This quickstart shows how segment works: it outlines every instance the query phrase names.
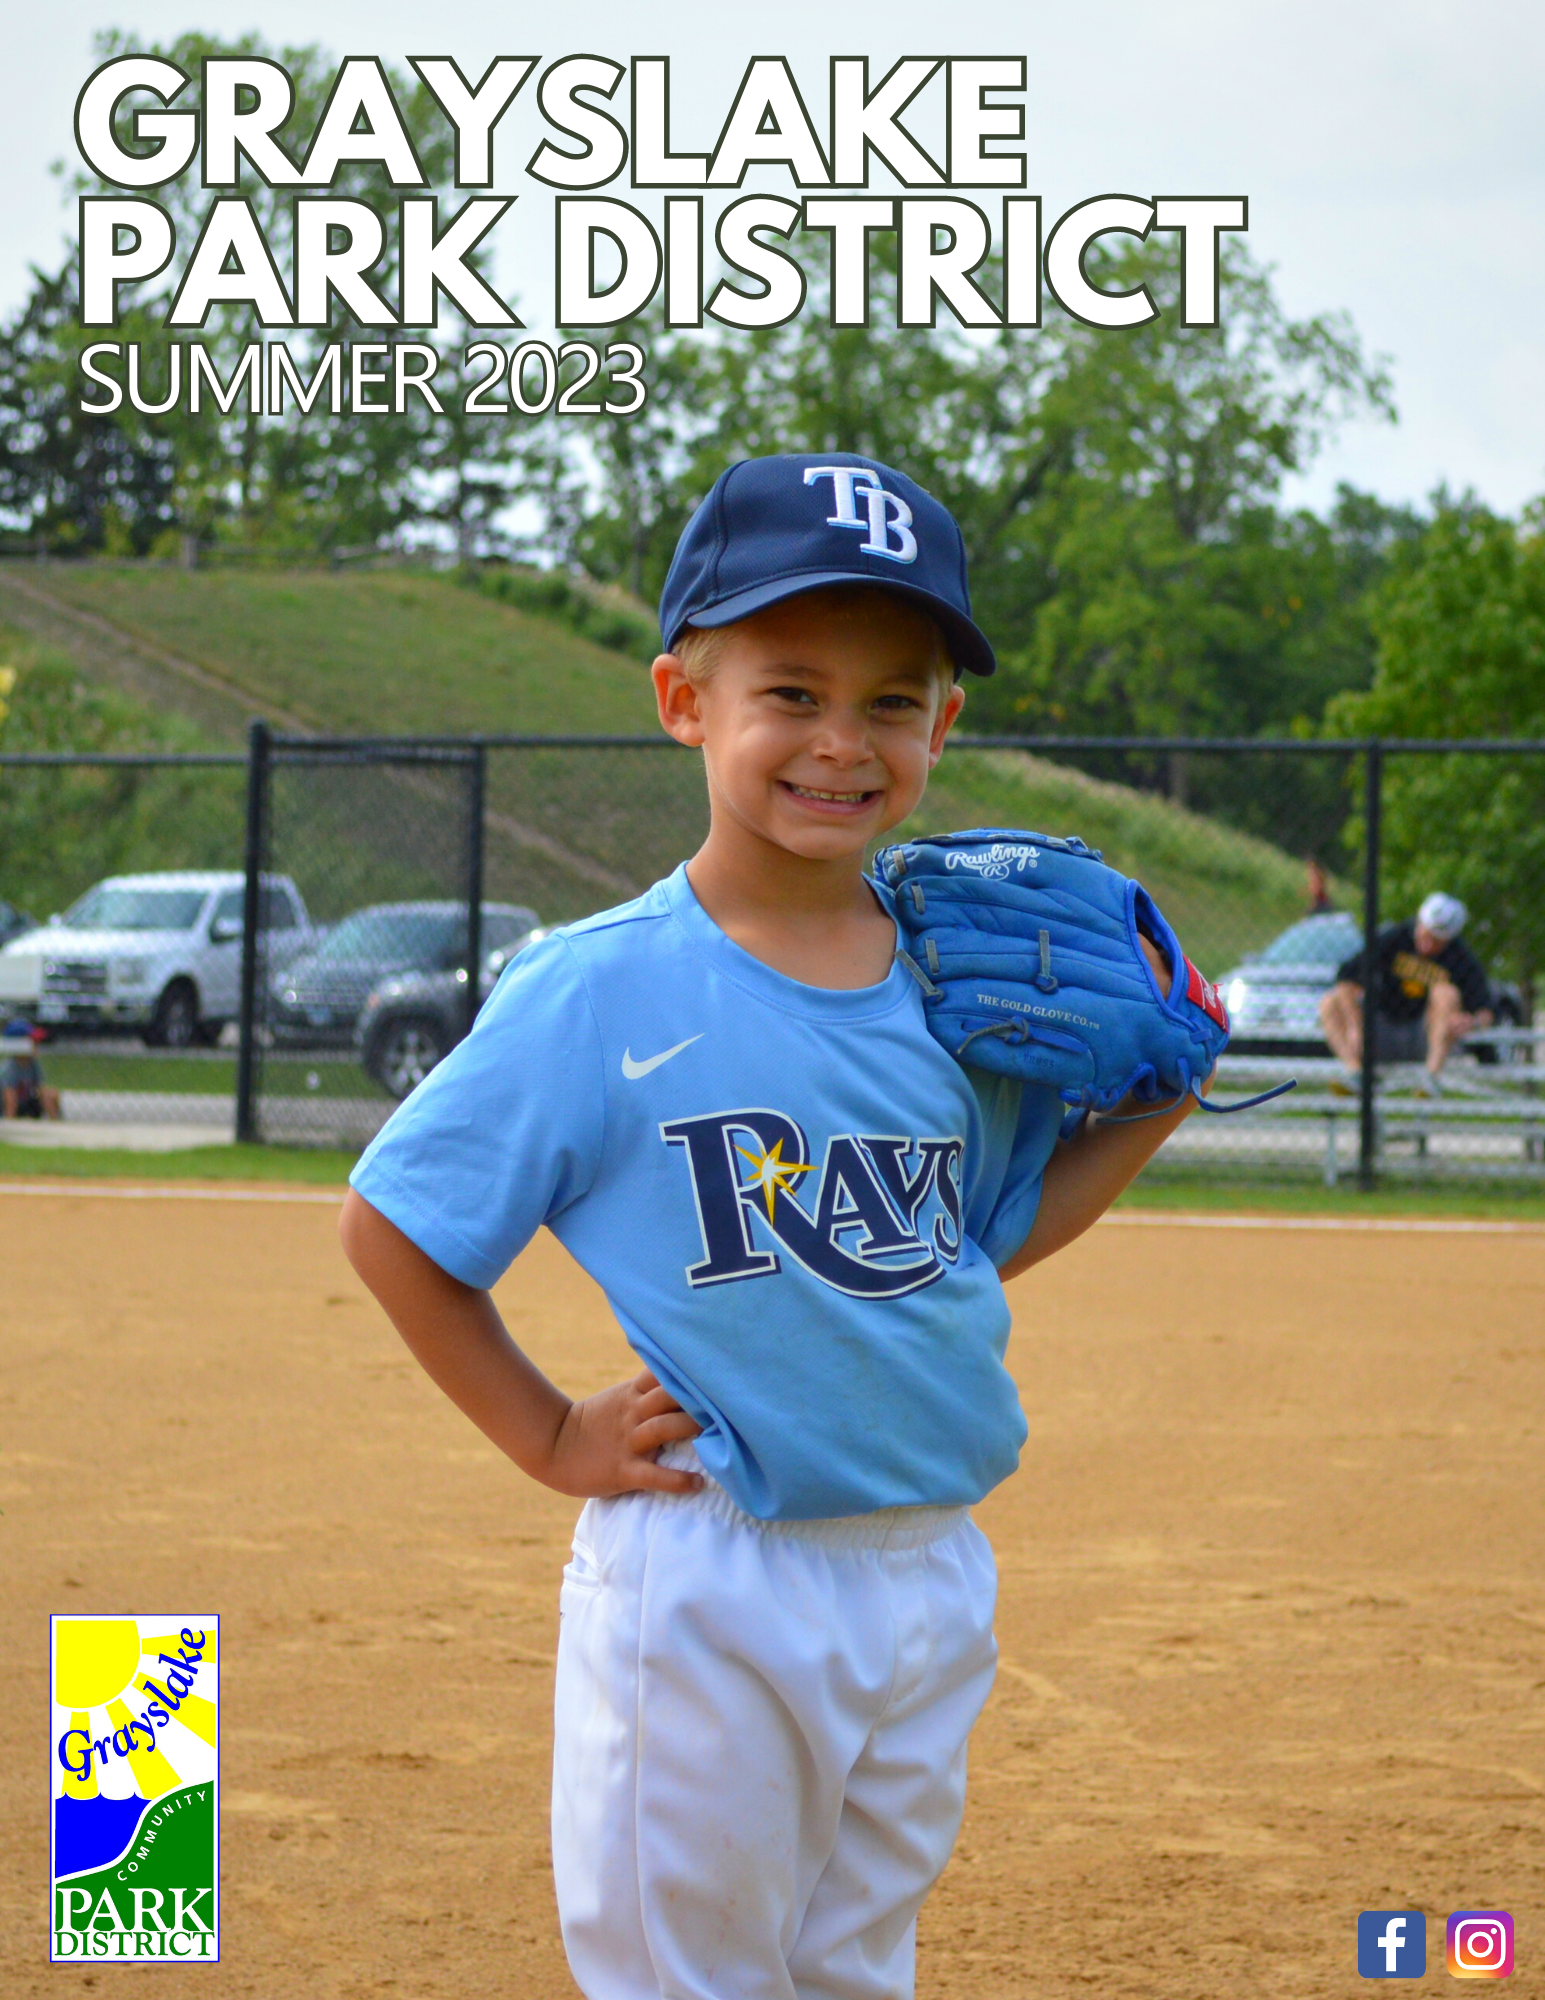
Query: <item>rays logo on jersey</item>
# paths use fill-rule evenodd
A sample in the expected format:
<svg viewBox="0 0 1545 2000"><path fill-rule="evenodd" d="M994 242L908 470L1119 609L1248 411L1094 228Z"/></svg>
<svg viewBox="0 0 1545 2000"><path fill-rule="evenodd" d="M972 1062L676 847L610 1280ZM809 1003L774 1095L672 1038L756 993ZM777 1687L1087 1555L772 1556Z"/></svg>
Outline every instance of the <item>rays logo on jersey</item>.
<svg viewBox="0 0 1545 2000"><path fill-rule="evenodd" d="M763 1231L805 1270L850 1297L890 1299L935 1283L957 1259L961 1248L961 1167L964 1138L842 1134L831 1137L818 1171L802 1128L785 1114L769 1109L739 1109L661 1124L662 1141L683 1151L691 1175L705 1256L685 1269L693 1288L776 1274L782 1267L778 1250L759 1247Z"/></svg>

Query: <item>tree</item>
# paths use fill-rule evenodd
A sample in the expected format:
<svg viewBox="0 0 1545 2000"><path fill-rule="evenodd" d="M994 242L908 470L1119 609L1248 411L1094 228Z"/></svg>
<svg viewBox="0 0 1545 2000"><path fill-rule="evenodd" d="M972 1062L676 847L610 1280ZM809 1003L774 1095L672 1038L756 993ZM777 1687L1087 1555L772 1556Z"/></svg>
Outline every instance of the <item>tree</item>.
<svg viewBox="0 0 1545 2000"><path fill-rule="evenodd" d="M1343 694L1329 705L1328 731L1341 735L1545 739L1545 513L1538 504L1520 523L1500 517L1473 502L1441 496L1433 524L1378 592L1372 617L1379 649L1373 685L1364 692ZM1534 986L1545 963L1545 758L1433 753L1389 757L1383 787L1383 893L1388 908L1406 910L1436 887L1457 895L1471 907L1468 936L1502 973Z"/></svg>
<svg viewBox="0 0 1545 2000"><path fill-rule="evenodd" d="M115 547L115 552L143 554L175 519L176 456L170 439L151 420L127 421L83 412L76 369L75 270L70 264L53 277L34 271L34 289L11 325L0 334L0 506L28 537L60 553Z"/></svg>
<svg viewBox="0 0 1545 2000"><path fill-rule="evenodd" d="M550 422L543 490L554 498L550 552L652 597L659 589L680 524L726 462L757 452L849 450L901 464L953 509L966 537L977 616L999 650L1002 672L972 697L973 723L1015 729L1255 733L1317 718L1327 695L1370 674L1373 645L1356 607L1395 542L1418 531L1414 517L1347 492L1329 523L1276 510L1282 478L1307 462L1324 432L1350 409L1388 409L1388 383L1342 320L1289 321L1264 274L1237 249L1224 262L1222 328L1182 328L1172 308L1180 280L1174 251L1152 244L1109 261L1113 288L1145 281L1172 309L1129 335L1091 330L1053 309L1042 329L1007 329L985 338L894 326L895 262L877 239L870 328L830 328L818 279L804 315L784 327L733 338L655 331L647 338L654 388L648 421L605 419L586 440Z"/></svg>
<svg viewBox="0 0 1545 2000"><path fill-rule="evenodd" d="M244 774L241 770L88 766L7 769L0 791L0 896L41 916L61 910L101 876L129 869L240 865ZM7 751L177 751L206 747L185 720L159 713L123 695L84 683L72 660L46 647L22 646L0 664L0 746Z"/></svg>
<svg viewBox="0 0 1545 2000"><path fill-rule="evenodd" d="M196 415L186 397L161 417L145 417L125 404L110 417L81 416L78 353L109 330L80 328L73 306L79 280L72 261L53 277L38 275L32 299L0 338L0 437L7 464L0 504L42 531L55 547L101 547L108 538L108 504L118 505L133 553L171 522L197 538L305 552L381 542L423 523L445 526L463 554L501 539L494 520L513 494L519 475L510 450L518 419L466 418L452 396L438 413L416 394L391 418L328 411L326 395L305 415L292 402L280 417L253 415L244 394L227 414L206 394ZM388 248L370 282L389 299L397 292L396 194L372 162L343 162L327 188L267 187L242 157L236 189L205 190L192 170L156 190L185 250L192 246L215 199L235 193L248 201L282 271L289 265L295 196L328 192L370 205L387 225ZM199 330L168 330L169 283L139 296L111 337L140 344L142 376L152 397L167 394L173 346L198 341L228 384L247 347L261 337L248 306L215 305ZM196 102L204 61L214 57L261 56L282 62L295 83L294 130L311 131L326 104L334 61L317 45L274 51L252 34L231 41L192 33L142 51L134 39L113 30L96 38L98 60L141 51L174 62L193 78L186 95ZM419 82L392 75L392 89L432 192L449 193L454 179L454 137L430 93ZM417 337L414 328L364 326L333 292L326 326L282 332L303 380L330 344L363 340L393 345ZM131 101L118 109L119 139L131 151ZM114 192L89 175L82 175L72 193ZM475 331L453 314L450 341Z"/></svg>

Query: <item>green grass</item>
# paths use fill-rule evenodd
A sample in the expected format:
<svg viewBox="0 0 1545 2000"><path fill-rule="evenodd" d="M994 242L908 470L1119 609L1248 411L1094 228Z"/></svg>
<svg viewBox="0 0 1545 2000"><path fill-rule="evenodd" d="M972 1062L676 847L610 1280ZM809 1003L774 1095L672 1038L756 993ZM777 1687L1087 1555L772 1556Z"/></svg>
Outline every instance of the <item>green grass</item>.
<svg viewBox="0 0 1545 2000"><path fill-rule="evenodd" d="M169 1092L233 1096L236 1083L235 1055L190 1056L103 1052L55 1052L44 1050L43 1063L46 1082L60 1089L160 1093Z"/></svg>
<svg viewBox="0 0 1545 2000"><path fill-rule="evenodd" d="M1366 1195L1348 1184L1332 1190L1307 1181L1285 1185L1235 1176L1226 1181L1160 1169L1143 1175L1116 1203L1123 1212L1151 1212L1328 1216L1342 1219L1381 1218L1502 1220L1545 1224L1545 1189L1463 1184L1410 1187L1387 1184ZM342 1187L357 1157L353 1152L236 1145L201 1147L154 1155L126 1150L10 1147L0 1141L0 1181L119 1180L151 1185L181 1182L277 1184Z"/></svg>
<svg viewBox="0 0 1545 2000"><path fill-rule="evenodd" d="M43 1052L45 1081L61 1089L157 1094L169 1092L234 1097L237 1079L236 1054L163 1054L111 1049L100 1051ZM350 1052L322 1051L284 1054L264 1052L260 1086L265 1095L294 1097L310 1095L317 1089L352 1096L386 1096Z"/></svg>
<svg viewBox="0 0 1545 2000"><path fill-rule="evenodd" d="M1287 1183L1254 1177L1246 1170L1208 1176L1164 1167L1161 1159L1117 1200L1118 1209L1201 1213L1335 1216L1346 1220L1360 1217L1463 1218L1545 1223L1545 1187L1502 1183L1449 1183L1410 1185L1386 1180L1366 1194L1349 1181L1332 1189L1306 1179Z"/></svg>
<svg viewBox="0 0 1545 2000"><path fill-rule="evenodd" d="M116 1179L154 1185L171 1181L268 1182L331 1186L344 1184L358 1156L352 1152L253 1145L213 1145L153 1154L125 1149L53 1148L13 1145L0 1140L0 1184L6 1181Z"/></svg>
<svg viewBox="0 0 1545 2000"><path fill-rule="evenodd" d="M188 658L267 708L286 711L314 729L371 735L517 731L548 732L641 731L655 728L653 694L643 668L551 621L434 576L409 573L338 575L300 570L247 574L218 570L186 572L153 565L102 564L50 565L40 580L52 596L101 615L134 636Z"/></svg>

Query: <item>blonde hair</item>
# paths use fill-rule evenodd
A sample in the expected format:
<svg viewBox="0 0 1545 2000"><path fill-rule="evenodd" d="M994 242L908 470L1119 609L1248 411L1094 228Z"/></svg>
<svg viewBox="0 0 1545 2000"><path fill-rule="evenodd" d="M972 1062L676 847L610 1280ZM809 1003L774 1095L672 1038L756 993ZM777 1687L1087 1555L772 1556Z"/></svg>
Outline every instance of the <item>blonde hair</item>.
<svg viewBox="0 0 1545 2000"><path fill-rule="evenodd" d="M715 627L686 626L671 650L681 663L687 680L697 687L709 680L734 630L749 620L739 620ZM927 665L938 675L945 693L958 677L958 670L949 650L946 636L937 621L916 601L902 596L898 600L925 621L932 635ZM872 594L876 587L860 583L828 585L802 595L849 605ZM896 602L899 594L888 593Z"/></svg>
<svg viewBox="0 0 1545 2000"><path fill-rule="evenodd" d="M730 625L714 627L700 627L689 625L684 629L672 650L681 664L687 680L695 686L701 686L710 676L734 627Z"/></svg>

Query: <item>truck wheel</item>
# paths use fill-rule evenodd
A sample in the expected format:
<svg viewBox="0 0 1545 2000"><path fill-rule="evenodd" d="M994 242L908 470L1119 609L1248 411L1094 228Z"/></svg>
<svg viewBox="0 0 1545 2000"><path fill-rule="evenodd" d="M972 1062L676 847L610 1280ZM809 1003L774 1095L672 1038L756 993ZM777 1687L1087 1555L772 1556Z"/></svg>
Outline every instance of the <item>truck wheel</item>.
<svg viewBox="0 0 1545 2000"><path fill-rule="evenodd" d="M145 1031L144 1040L149 1046L184 1049L194 1043L198 1026L197 992L188 980L178 979L170 983L158 1000L152 1020Z"/></svg>
<svg viewBox="0 0 1545 2000"><path fill-rule="evenodd" d="M400 1101L408 1095L439 1062L447 1051L444 1030L430 1018L407 1016L386 1022L373 1033L362 1058L367 1072L394 1098Z"/></svg>

